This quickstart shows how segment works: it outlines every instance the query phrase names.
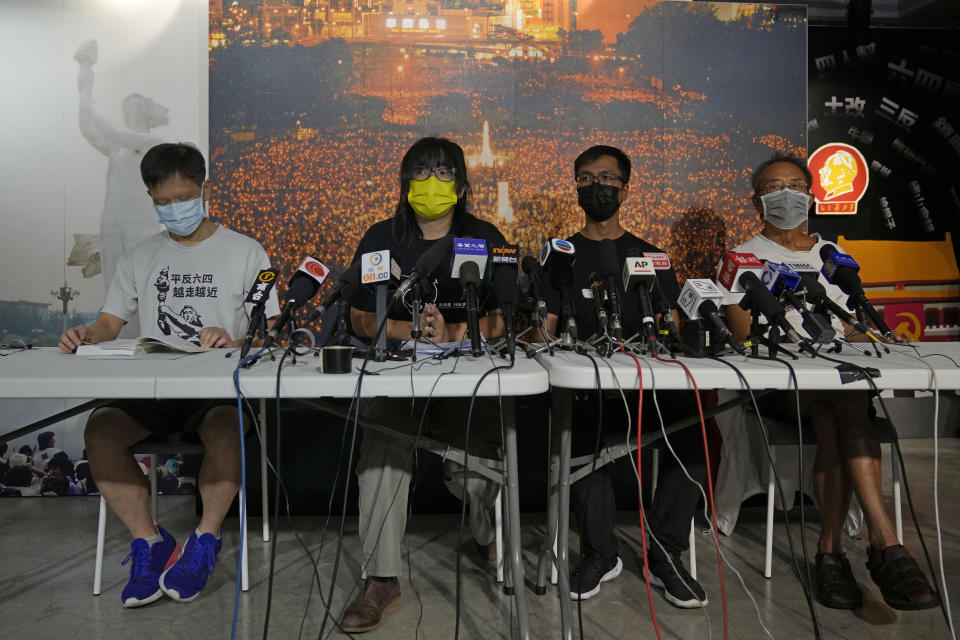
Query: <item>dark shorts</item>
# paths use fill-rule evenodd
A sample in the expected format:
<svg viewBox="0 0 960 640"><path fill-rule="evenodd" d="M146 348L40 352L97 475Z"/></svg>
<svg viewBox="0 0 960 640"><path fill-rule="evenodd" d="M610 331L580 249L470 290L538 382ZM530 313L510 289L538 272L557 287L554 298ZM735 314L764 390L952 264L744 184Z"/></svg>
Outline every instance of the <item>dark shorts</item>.
<svg viewBox="0 0 960 640"><path fill-rule="evenodd" d="M236 407L236 401L229 399L181 399L159 400L121 399L110 402L103 406L119 409L131 416L136 422L151 431L152 437L162 442L167 440L170 434L179 433L182 440L189 442L199 442L198 429L204 418L210 410L220 406ZM244 406L244 425L246 429L252 424L253 419L248 409Z"/></svg>

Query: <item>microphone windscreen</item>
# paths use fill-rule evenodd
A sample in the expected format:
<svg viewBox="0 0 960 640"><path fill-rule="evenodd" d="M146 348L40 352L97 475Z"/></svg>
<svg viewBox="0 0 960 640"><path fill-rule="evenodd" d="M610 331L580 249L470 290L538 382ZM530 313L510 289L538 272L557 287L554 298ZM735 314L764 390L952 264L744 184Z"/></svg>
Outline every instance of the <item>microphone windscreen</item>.
<svg viewBox="0 0 960 640"><path fill-rule="evenodd" d="M466 261L460 265L459 276L462 285L465 287L470 284L480 287L481 279L479 268L475 262L471 261Z"/></svg>
<svg viewBox="0 0 960 640"><path fill-rule="evenodd" d="M439 239L418 258L414 268L424 276L431 275L445 260L452 249L453 235L448 235Z"/></svg>
<svg viewBox="0 0 960 640"><path fill-rule="evenodd" d="M829 257L831 253L840 253L836 246L830 243L825 243L821 248L819 252L822 261L826 262Z"/></svg>
<svg viewBox="0 0 960 640"><path fill-rule="evenodd" d="M315 296L321 284L311 277L298 271L291 279L288 288L286 298L287 302L294 304L295 308L301 306Z"/></svg>
<svg viewBox="0 0 960 640"><path fill-rule="evenodd" d="M516 305L519 299L516 272L511 266L501 264L495 268L494 281L497 297L501 305L508 304Z"/></svg>

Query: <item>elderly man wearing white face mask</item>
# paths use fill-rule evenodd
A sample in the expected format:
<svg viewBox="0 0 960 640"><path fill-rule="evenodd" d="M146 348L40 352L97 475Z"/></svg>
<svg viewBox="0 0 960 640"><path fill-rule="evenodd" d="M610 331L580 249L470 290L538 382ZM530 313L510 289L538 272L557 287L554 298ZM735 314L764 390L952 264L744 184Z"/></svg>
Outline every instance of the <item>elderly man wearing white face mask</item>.
<svg viewBox="0 0 960 640"><path fill-rule="evenodd" d="M919 610L938 606L939 598L909 553L898 541L880 494L880 448L876 431L868 416L869 395L862 391L807 391L800 394L801 417L815 430L818 445L814 466L813 485L821 509L822 525L816 557L817 592L821 603L832 608L848 609L862 607L863 597L842 547L841 535L852 492L856 493L867 523L869 544L866 551L866 566L888 605L899 610ZM827 243L816 234L808 234L805 225L813 197L810 193L811 175L804 160L791 156L777 154L757 167L750 178L754 192L752 201L763 222L761 233L732 250L780 263L807 263L818 269L823 265L819 249ZM760 399L761 414L785 421L796 421L796 403L792 392L783 392ZM735 304L724 306L728 327L739 341L745 339L750 331L751 316ZM847 297L820 275L819 279L829 296L843 306ZM866 341L866 337L844 323L842 329L848 340ZM787 316L799 334L804 335L798 312L790 311Z"/></svg>
<svg viewBox="0 0 960 640"><path fill-rule="evenodd" d="M184 399L180 400L118 400L93 411L83 433L91 471L104 499L134 537L125 563L130 562L130 579L120 596L123 607L139 607L166 596L181 602L196 599L213 571L220 546L220 526L240 485L240 437L236 404L229 400ZM139 170L164 231L144 240L121 257L100 314L92 324L70 328L61 338L60 349L71 354L82 344L113 340L128 321L138 314L140 336L177 337L205 348L238 346L247 328L249 311L244 298L261 270L271 265L263 247L256 241L213 222L206 213L211 191L204 159L197 147L186 143L162 143L145 152ZM182 549L173 536L151 520L142 472L129 450L130 445L151 437L163 440L173 431L180 431L184 440L202 440L206 452L198 475L198 488L203 500L203 513L196 529L188 534ZM264 309L270 326L280 310L274 291Z"/></svg>

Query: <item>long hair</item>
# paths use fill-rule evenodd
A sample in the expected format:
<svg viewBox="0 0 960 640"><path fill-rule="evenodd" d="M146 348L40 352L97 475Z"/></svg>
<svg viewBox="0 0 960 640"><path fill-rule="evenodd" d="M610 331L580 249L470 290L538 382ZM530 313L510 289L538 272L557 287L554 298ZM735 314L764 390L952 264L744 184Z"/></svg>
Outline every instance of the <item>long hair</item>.
<svg viewBox="0 0 960 640"><path fill-rule="evenodd" d="M399 174L400 182L400 192L392 227L392 239L402 246L411 246L422 237L422 232L416 221L416 215L407 199L414 170L419 166L436 167L442 165L455 169L455 189L458 194L463 191L454 207L451 230L454 234L463 233L469 215L467 208L469 198L472 192L468 179L463 151L460 146L448 139L436 137L425 137L416 141L405 154L401 162Z"/></svg>

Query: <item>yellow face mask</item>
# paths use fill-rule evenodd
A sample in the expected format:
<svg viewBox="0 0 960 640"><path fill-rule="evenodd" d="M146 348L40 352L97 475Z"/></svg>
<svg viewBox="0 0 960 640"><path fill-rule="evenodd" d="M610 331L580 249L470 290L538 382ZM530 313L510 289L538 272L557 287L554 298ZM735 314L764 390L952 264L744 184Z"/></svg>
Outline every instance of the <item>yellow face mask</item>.
<svg viewBox="0 0 960 640"><path fill-rule="evenodd" d="M441 181L432 175L424 180L411 180L407 200L417 215L427 219L437 219L446 214L457 203L456 186L455 181Z"/></svg>

